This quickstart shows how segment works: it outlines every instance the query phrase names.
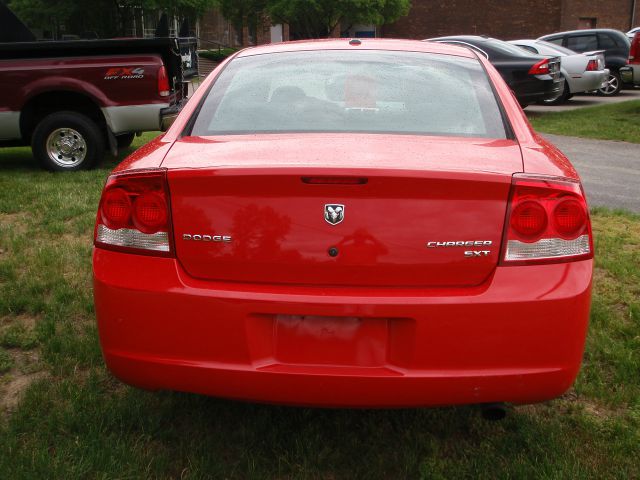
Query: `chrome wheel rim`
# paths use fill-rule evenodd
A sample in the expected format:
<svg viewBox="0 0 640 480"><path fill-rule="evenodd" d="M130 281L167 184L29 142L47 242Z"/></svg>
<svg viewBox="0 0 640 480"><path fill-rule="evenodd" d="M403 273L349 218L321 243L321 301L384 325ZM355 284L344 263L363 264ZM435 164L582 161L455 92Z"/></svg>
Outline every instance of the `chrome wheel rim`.
<svg viewBox="0 0 640 480"><path fill-rule="evenodd" d="M613 75L610 75L604 86L599 89L603 94L608 95L609 95L617 91L619 83L617 77Z"/></svg>
<svg viewBox="0 0 640 480"><path fill-rule="evenodd" d="M59 128L52 131L47 139L46 146L48 156L56 165L66 168L75 167L83 162L87 153L87 147L86 140L77 130L69 128Z"/></svg>

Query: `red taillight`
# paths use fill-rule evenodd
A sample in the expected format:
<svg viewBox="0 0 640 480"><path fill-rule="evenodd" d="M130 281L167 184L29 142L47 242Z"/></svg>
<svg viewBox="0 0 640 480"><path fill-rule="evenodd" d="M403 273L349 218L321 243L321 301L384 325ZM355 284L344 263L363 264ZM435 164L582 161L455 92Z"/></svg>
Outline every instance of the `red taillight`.
<svg viewBox="0 0 640 480"><path fill-rule="evenodd" d="M130 220L131 214L131 200L125 191L120 188L112 188L104 193L102 201L101 216L103 223L112 229L118 229L127 226Z"/></svg>
<svg viewBox="0 0 640 480"><path fill-rule="evenodd" d="M572 199L565 199L557 204L553 211L552 218L556 229L562 238L574 238L585 226L587 221L587 217L584 206L576 200Z"/></svg>
<svg viewBox="0 0 640 480"><path fill-rule="evenodd" d="M550 73L549 64L549 60L547 59L543 59L535 64L531 67L528 73L534 75L545 75Z"/></svg>
<svg viewBox="0 0 640 480"><path fill-rule="evenodd" d="M108 179L101 198L94 237L95 245L104 248L130 252L172 256L172 238L169 197L165 170L158 169L111 175Z"/></svg>
<svg viewBox="0 0 640 480"><path fill-rule="evenodd" d="M599 70L598 65L598 61L594 59L590 60L589 60L587 64L586 71L595 71Z"/></svg>
<svg viewBox="0 0 640 480"><path fill-rule="evenodd" d="M163 196L155 192L150 192L143 194L136 198L133 207L133 222L136 228L144 233L150 234L159 231L166 224L168 215L167 206Z"/></svg>
<svg viewBox="0 0 640 480"><path fill-rule="evenodd" d="M640 32L637 32L631 42L629 54L629 63L637 64L640 63Z"/></svg>
<svg viewBox="0 0 640 480"><path fill-rule="evenodd" d="M534 201L524 201L516 206L512 212L510 220L511 227L520 235L527 238L537 238L543 233L547 225L547 213L543 206Z"/></svg>
<svg viewBox="0 0 640 480"><path fill-rule="evenodd" d="M507 264L562 262L593 257L593 245L591 229L586 202L579 182L561 178L540 176L514 175L503 244L502 263Z"/></svg>
<svg viewBox="0 0 640 480"><path fill-rule="evenodd" d="M158 91L159 95L164 97L170 95L170 86L167 71L164 65L158 69L157 79Z"/></svg>

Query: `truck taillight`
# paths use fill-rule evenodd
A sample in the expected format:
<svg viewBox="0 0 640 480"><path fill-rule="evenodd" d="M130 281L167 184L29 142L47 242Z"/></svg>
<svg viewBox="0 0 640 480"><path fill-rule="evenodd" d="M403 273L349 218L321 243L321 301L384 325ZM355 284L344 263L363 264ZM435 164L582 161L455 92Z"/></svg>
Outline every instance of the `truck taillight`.
<svg viewBox="0 0 640 480"><path fill-rule="evenodd" d="M593 257L593 244L591 228L586 201L580 183L576 181L562 178L541 176L514 175L505 225L501 263L505 265L517 264L565 262Z"/></svg>
<svg viewBox="0 0 640 480"><path fill-rule="evenodd" d="M640 32L637 32L631 42L628 60L629 63L634 64L640 64Z"/></svg>
<svg viewBox="0 0 640 480"><path fill-rule="evenodd" d="M170 88L169 79L166 68L163 64L159 69L157 74L158 90L159 95L164 97L170 95Z"/></svg>
<svg viewBox="0 0 640 480"><path fill-rule="evenodd" d="M599 70L598 61L595 59L591 59L593 60L589 60L587 64L586 71L595 71Z"/></svg>
<svg viewBox="0 0 640 480"><path fill-rule="evenodd" d="M528 73L534 75L545 75L550 73L549 64L549 60L547 59L543 59L535 64L531 67Z"/></svg>
<svg viewBox="0 0 640 480"><path fill-rule="evenodd" d="M99 206L94 237L95 245L102 248L137 253L166 256L173 256L171 217L166 171L162 169L154 169L122 174L116 174L109 177L103 191Z"/></svg>

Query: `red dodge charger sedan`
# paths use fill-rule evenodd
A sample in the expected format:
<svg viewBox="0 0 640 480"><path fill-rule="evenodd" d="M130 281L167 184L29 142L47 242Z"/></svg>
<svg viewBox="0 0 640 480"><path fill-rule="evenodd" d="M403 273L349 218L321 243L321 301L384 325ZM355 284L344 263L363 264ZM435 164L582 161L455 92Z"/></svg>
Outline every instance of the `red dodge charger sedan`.
<svg viewBox="0 0 640 480"><path fill-rule="evenodd" d="M95 301L101 344L108 369L124 382L146 389L169 389L251 401L331 407L390 407L537 402L557 397L570 387L580 368L588 322L593 263L593 241L585 195L576 171L564 155L532 130L510 90L486 59L463 47L404 40L337 40L275 44L243 50L220 65L203 83L166 133L134 153L108 177L98 209L93 258Z"/></svg>

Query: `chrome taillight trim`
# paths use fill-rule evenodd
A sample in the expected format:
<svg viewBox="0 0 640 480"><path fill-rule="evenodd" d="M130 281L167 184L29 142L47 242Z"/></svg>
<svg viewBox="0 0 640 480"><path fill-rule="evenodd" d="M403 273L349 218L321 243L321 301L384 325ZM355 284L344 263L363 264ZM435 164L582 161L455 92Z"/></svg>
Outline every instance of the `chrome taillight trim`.
<svg viewBox="0 0 640 480"><path fill-rule="evenodd" d="M560 238L544 238L534 242L528 243L517 240L508 240L505 255L505 261L517 261L534 259L539 260L561 258L568 258L590 254L591 252L589 236L585 234L574 239L568 240Z"/></svg>
<svg viewBox="0 0 640 480"><path fill-rule="evenodd" d="M103 224L99 224L97 228L96 237L96 243L144 250L162 252L170 252L170 244L168 232L161 231L151 234L143 233L137 230L124 228L115 230L109 228Z"/></svg>

